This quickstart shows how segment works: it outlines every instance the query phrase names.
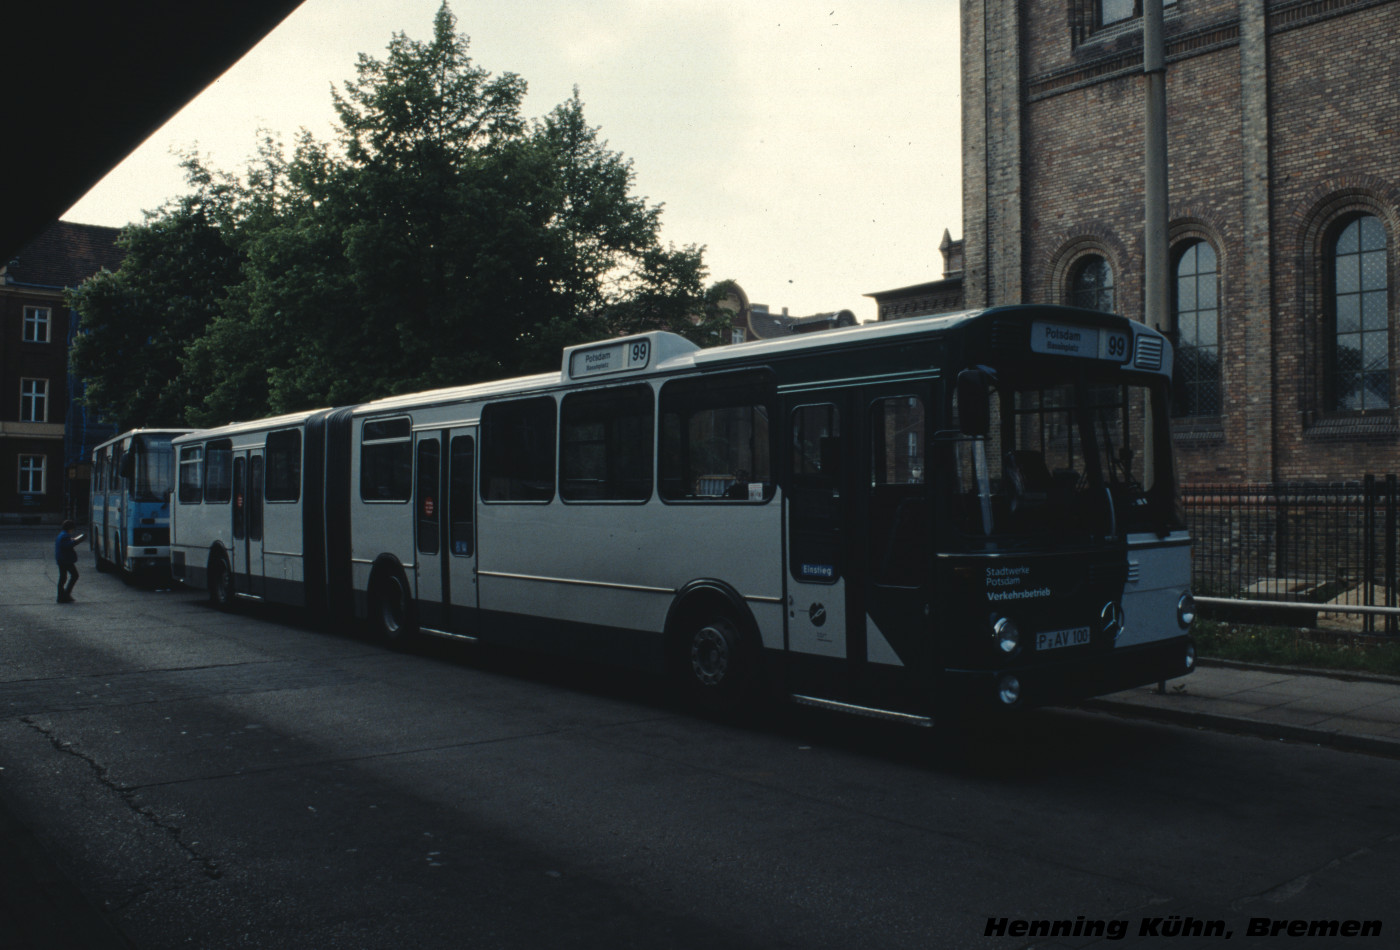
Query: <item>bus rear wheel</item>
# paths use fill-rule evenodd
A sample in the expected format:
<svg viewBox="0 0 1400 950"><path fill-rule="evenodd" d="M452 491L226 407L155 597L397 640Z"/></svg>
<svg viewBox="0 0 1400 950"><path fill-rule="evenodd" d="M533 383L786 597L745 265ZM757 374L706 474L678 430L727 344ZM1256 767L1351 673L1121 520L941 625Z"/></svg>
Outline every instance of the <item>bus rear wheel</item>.
<svg viewBox="0 0 1400 950"><path fill-rule="evenodd" d="M231 609L234 599L233 576L224 557L220 555L214 558L210 565L209 572L209 591L211 603L219 609L225 610Z"/></svg>
<svg viewBox="0 0 1400 950"><path fill-rule="evenodd" d="M399 571L383 570L375 576L369 591L368 618L374 634L380 641L396 649L405 649L417 632L417 626L412 614L412 604L407 585Z"/></svg>

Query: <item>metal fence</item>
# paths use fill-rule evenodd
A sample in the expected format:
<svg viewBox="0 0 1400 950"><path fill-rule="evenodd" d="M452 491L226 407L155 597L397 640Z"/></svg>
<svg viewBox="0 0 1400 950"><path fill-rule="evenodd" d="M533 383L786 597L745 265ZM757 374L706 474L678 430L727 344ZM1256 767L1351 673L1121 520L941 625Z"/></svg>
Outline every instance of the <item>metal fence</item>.
<svg viewBox="0 0 1400 950"><path fill-rule="evenodd" d="M1193 589L1203 597L1319 605L1316 617L1289 621L1298 624L1327 626L1367 633L1397 633L1397 617L1374 612L1346 614L1345 606L1390 607L1397 606L1397 517L1400 513L1400 489L1394 474L1381 477L1367 475L1364 481L1338 484L1196 485L1183 489L1187 521L1193 536Z"/></svg>

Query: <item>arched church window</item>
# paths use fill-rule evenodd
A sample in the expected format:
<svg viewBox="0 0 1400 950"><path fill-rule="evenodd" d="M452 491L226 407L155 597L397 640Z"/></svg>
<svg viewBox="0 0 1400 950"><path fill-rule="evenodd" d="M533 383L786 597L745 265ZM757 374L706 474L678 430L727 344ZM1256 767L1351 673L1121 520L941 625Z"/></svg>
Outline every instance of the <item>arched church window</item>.
<svg viewBox="0 0 1400 950"><path fill-rule="evenodd" d="M1067 303L1072 306L1107 312L1114 312L1114 277L1112 269L1106 259L1098 255L1088 255L1076 263L1071 272Z"/></svg>
<svg viewBox="0 0 1400 950"><path fill-rule="evenodd" d="M1218 257L1212 245L1203 240L1192 240L1176 256L1173 313L1176 345L1173 380L1173 414L1177 416L1196 416L1219 415L1221 408L1219 289Z"/></svg>
<svg viewBox="0 0 1400 950"><path fill-rule="evenodd" d="M1360 215L1341 226L1330 248L1331 272L1331 314L1334 336L1332 367L1333 409L1359 411L1387 408L1390 404L1389 339L1387 236L1381 220L1373 215Z"/></svg>

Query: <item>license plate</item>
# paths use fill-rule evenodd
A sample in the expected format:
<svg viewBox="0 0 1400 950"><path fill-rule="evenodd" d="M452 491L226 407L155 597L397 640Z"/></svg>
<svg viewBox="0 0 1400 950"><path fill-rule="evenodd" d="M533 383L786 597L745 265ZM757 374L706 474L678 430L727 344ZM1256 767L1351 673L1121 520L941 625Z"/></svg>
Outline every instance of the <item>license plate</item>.
<svg viewBox="0 0 1400 950"><path fill-rule="evenodd" d="M1042 651L1073 646L1086 645L1090 643L1091 636L1089 626L1060 630L1039 632L1036 636L1036 651Z"/></svg>

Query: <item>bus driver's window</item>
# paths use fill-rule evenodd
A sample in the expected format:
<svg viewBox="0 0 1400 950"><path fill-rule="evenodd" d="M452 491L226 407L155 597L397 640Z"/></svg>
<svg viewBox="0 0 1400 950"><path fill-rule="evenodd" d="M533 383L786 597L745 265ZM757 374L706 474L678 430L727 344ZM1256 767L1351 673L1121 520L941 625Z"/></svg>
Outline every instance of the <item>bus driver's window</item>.
<svg viewBox="0 0 1400 950"><path fill-rule="evenodd" d="M660 495L667 501L762 502L772 499L776 486L772 471L773 450L769 411L774 399L774 384L769 374L752 372L678 380L667 383L661 392Z"/></svg>

